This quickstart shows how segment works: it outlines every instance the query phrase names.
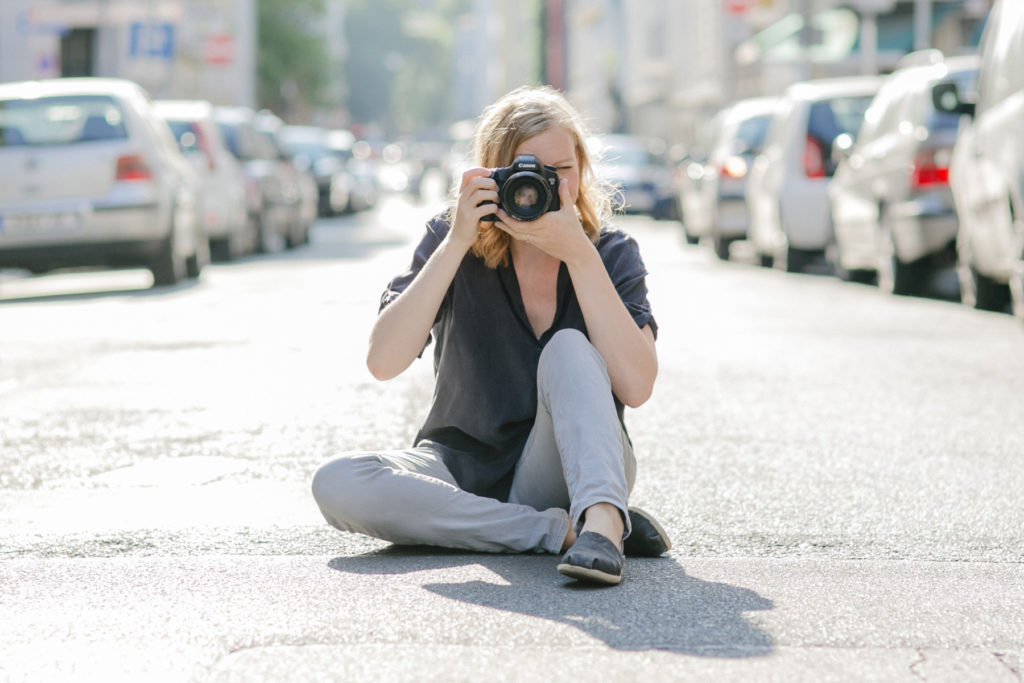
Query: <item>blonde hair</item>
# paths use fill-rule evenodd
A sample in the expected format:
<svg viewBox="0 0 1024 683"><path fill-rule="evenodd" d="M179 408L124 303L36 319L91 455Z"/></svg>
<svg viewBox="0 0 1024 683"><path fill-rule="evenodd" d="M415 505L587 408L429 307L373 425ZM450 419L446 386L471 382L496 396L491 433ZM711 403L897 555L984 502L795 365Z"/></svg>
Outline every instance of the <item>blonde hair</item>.
<svg viewBox="0 0 1024 683"><path fill-rule="evenodd" d="M525 141L555 126L561 126L572 136L580 172L579 190L575 206L585 232L596 245L601 227L612 214L612 190L596 178L586 144L585 127L579 115L562 94L549 86L539 87L521 87L510 92L484 110L478 122L474 144L475 163L481 167L494 168L510 166L514 159L516 149ZM483 259L488 268L508 265L508 255L512 238L498 227L485 223L471 249L474 255Z"/></svg>

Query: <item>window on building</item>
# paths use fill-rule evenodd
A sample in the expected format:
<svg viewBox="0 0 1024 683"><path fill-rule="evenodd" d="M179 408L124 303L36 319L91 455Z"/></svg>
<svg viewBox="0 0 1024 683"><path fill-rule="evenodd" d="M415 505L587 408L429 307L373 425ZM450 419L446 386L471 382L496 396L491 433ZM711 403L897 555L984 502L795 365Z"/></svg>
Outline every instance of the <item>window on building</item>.
<svg viewBox="0 0 1024 683"><path fill-rule="evenodd" d="M94 75L94 57L96 38L96 29L86 28L75 28L66 33L61 39L61 76L68 77L90 76Z"/></svg>

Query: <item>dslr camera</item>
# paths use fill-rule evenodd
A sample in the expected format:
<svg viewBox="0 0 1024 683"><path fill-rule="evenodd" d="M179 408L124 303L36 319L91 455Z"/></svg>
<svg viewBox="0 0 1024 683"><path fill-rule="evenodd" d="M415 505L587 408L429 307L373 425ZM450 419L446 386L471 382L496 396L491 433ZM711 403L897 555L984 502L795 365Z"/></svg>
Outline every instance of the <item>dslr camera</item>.
<svg viewBox="0 0 1024 683"><path fill-rule="evenodd" d="M515 219L519 221L531 221L550 211L557 211L561 208L557 189L559 180L555 167L542 165L534 155L524 154L516 157L511 166L495 169L490 176L496 181L499 195L498 206ZM489 214L480 220L492 222L497 220L497 214Z"/></svg>

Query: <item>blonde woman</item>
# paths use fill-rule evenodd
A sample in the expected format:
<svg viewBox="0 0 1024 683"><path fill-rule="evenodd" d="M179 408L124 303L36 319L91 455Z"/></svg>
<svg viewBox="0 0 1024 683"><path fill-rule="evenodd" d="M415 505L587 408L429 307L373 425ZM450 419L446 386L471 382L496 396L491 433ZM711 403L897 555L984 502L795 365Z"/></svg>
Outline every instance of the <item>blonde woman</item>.
<svg viewBox="0 0 1024 683"><path fill-rule="evenodd" d="M516 89L483 111L475 138L476 167L464 172L453 207L429 222L409 269L388 283L370 339L367 366L378 380L399 376L434 340L435 393L425 422L409 449L346 454L320 468L313 478L313 495L328 522L341 530L362 533L398 544L422 544L489 552L543 552L564 554L557 571L578 580L599 584L619 584L626 555L659 556L671 546L663 530L647 513L626 506L637 466L623 419L623 406L641 406L651 394L657 372L656 325L647 299L646 274L635 240L607 225L612 211L608 191L595 181L579 116L561 94L547 87ZM556 175L557 207L523 222L509 216L492 173L529 154Z"/></svg>

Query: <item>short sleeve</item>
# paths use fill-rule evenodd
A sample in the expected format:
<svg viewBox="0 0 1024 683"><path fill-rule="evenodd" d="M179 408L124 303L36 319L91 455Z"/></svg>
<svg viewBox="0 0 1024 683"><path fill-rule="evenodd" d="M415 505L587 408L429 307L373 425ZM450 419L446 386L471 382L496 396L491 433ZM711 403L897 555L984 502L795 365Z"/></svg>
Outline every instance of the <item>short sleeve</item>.
<svg viewBox="0 0 1024 683"><path fill-rule="evenodd" d="M646 283L647 270L642 260L637 242L630 236L620 231L610 231L601 235L605 243L602 256L611 280L627 310L640 328L649 325L656 338L658 327L647 296L648 290Z"/></svg>
<svg viewBox="0 0 1024 683"><path fill-rule="evenodd" d="M395 300L412 282L437 248L449 230L449 225L441 214L428 221L425 233L414 252L412 262L407 270L393 278L388 284L380 299L378 313Z"/></svg>

